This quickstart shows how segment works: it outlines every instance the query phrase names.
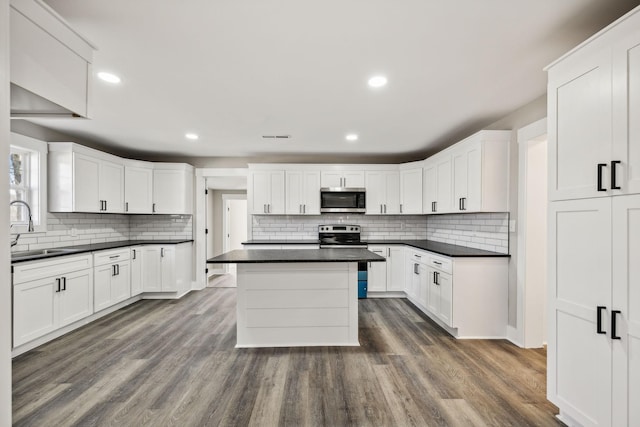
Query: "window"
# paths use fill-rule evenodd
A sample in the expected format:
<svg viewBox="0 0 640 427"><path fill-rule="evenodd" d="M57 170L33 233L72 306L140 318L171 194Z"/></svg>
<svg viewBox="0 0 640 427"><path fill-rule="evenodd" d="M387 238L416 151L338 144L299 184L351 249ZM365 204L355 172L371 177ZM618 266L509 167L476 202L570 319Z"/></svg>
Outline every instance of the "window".
<svg viewBox="0 0 640 427"><path fill-rule="evenodd" d="M10 201L19 200L29 203L32 218L36 231L46 231L46 160L47 146L45 142L11 132L11 141L9 159L9 187ZM11 233L18 233L26 232L28 227L28 209L23 204L13 204L10 208Z"/></svg>

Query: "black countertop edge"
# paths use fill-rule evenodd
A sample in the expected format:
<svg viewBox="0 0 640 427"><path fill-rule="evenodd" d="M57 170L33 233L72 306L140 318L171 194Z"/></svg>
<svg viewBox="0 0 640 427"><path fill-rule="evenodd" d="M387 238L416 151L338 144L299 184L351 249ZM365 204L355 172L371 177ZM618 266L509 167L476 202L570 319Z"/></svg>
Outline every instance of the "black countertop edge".
<svg viewBox="0 0 640 427"><path fill-rule="evenodd" d="M241 243L244 245L248 245L248 246L252 245L265 244L312 244L317 245L321 242L318 240L312 240L306 239L304 240L249 240Z"/></svg>
<svg viewBox="0 0 640 427"><path fill-rule="evenodd" d="M259 250L235 250L216 256L206 261L210 264L243 263L310 263L343 262L386 262L385 258L371 252L366 249L320 249L300 250L263 249Z"/></svg>
<svg viewBox="0 0 640 427"><path fill-rule="evenodd" d="M373 245L403 245L427 251L446 256L453 257L510 257L511 255L496 252L473 248L427 240L368 240L366 244Z"/></svg>
<svg viewBox="0 0 640 427"><path fill-rule="evenodd" d="M506 254L490 251L428 240L368 240L363 242L370 245L403 245L451 257L510 257L510 254ZM249 249L251 245L265 245L272 244L276 245L293 244L320 244L319 240L250 240L242 243Z"/></svg>
<svg viewBox="0 0 640 427"><path fill-rule="evenodd" d="M126 247L146 245L169 245L193 242L193 239L187 239L175 240L168 239L164 240L132 240L107 242L92 244L81 245L50 248L52 250L62 250L64 251L43 254L27 255L14 259L13 257L22 252L16 252L12 253L12 264L29 261L40 260L62 256L72 255ZM27 253L32 251L23 251Z"/></svg>

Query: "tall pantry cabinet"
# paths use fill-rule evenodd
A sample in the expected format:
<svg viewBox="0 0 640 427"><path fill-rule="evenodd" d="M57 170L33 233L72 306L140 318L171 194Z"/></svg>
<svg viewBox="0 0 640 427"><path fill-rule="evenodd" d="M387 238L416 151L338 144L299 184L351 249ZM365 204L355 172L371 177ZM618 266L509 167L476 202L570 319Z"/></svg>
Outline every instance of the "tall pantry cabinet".
<svg viewBox="0 0 640 427"><path fill-rule="evenodd" d="M640 285L640 8L637 8L548 67L549 179L549 291L548 398L560 408L560 418L569 425L598 426L640 426Z"/></svg>

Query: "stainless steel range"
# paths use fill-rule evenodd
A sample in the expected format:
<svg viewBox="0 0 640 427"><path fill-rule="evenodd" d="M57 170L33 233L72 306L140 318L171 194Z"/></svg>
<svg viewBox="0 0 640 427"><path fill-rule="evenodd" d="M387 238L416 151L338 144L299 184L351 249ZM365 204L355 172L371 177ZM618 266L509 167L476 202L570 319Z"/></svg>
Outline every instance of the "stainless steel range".
<svg viewBox="0 0 640 427"><path fill-rule="evenodd" d="M361 232L361 227L358 225L349 225L338 224L334 225L318 225L318 233L320 244L320 248L367 248L367 243L360 240Z"/></svg>

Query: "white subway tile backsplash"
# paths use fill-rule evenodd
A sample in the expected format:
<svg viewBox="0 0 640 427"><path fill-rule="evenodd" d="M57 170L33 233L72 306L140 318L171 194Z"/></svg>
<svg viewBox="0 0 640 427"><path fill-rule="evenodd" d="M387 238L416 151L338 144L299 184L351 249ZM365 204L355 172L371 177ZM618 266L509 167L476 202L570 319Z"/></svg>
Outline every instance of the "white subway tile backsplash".
<svg viewBox="0 0 640 427"><path fill-rule="evenodd" d="M65 213L49 213L47 219L48 231L43 233L23 233L19 240L19 244L12 248L12 252L78 245L127 240L188 239L192 239L192 217L188 215L177 216L161 215L138 215L134 216L124 215Z"/></svg>
<svg viewBox="0 0 640 427"><path fill-rule="evenodd" d="M492 251L502 253L509 253L509 238L508 229L509 213L478 213L476 214L453 214L428 216L426 225L427 233L427 239L436 241Z"/></svg>

